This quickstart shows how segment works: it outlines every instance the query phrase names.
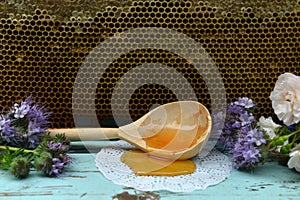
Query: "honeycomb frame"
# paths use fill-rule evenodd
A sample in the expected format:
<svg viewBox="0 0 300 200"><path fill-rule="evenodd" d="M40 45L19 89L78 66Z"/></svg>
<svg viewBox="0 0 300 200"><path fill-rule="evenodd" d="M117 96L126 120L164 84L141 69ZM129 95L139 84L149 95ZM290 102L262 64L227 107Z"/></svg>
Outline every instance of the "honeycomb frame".
<svg viewBox="0 0 300 200"><path fill-rule="evenodd" d="M258 16L251 8L245 8L242 13L236 16L229 12L222 12L221 16L216 8L202 2L197 3L186 1L137 1L125 9L111 6L93 16L83 17L73 17L65 21L56 19L45 10L37 9L33 15L23 15L19 17L2 18L0 24L0 38L1 42L0 51L0 78L1 82L0 89L1 93L0 108L11 106L13 102L25 97L29 94L37 97L41 102L46 103L53 113L53 128L59 128L74 127L72 112L72 91L78 70L86 57L97 45L114 35L134 28L153 27L171 29L187 35L203 46L214 61L222 77L226 91L227 98L231 99L240 96L246 96L253 99L257 106L257 115L274 115L269 96L279 75L285 72L289 72L299 75L300 63L300 9L278 13L273 13L267 17ZM185 77L195 90L198 100L210 108L210 96L201 75L183 58L169 52L155 49L139 49L116 59L107 69L97 86L95 103L98 120L102 123L107 119L112 118L111 99L113 89L120 78L131 69L143 63L159 63L170 66L178 71ZM175 95L169 89L159 85L150 84L139 88L132 95L130 101L130 112L133 119L137 119L146 113L153 105L166 103L177 100ZM82 105L82 112L87 114L91 112L91 108L86 105Z"/></svg>

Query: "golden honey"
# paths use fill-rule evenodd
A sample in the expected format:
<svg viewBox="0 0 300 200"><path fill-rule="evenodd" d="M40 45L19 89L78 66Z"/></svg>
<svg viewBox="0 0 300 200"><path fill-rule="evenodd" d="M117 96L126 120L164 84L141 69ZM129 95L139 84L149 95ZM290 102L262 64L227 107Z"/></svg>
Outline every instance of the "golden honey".
<svg viewBox="0 0 300 200"><path fill-rule="evenodd" d="M198 124L186 126L180 126L176 128L176 123L172 123L173 126L167 126L150 137L142 138L146 143L147 148L152 149L148 153L138 150L134 150L128 151L121 156L121 161L128 165L134 172L136 175L147 176L145 175L154 176L174 176L193 173L195 171L196 167L195 163L190 160L177 160L157 157L152 155L151 152L153 150L162 150L172 152L178 152L183 151L189 148L195 144L199 138L201 134L202 129Z"/></svg>
<svg viewBox="0 0 300 200"><path fill-rule="evenodd" d="M138 150L132 150L125 152L121 157L121 161L128 165L133 171L136 175L145 176L174 176L188 174L195 172L196 166L194 162L190 160L181 160L171 161L153 157L146 153L142 151Z"/></svg>
<svg viewBox="0 0 300 200"><path fill-rule="evenodd" d="M190 147L194 145L197 141L199 137L198 133L197 135L197 130L193 130L185 131L176 129L168 128L164 128L164 129L153 136L152 137L144 138L144 140L146 143L147 147L149 147L155 149L163 149L169 151L176 151L176 152L185 150Z"/></svg>

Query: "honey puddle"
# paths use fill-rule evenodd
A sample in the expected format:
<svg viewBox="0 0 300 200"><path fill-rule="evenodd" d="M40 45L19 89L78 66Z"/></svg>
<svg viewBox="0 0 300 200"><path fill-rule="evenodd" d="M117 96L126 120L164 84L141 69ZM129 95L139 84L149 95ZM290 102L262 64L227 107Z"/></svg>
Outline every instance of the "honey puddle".
<svg viewBox="0 0 300 200"><path fill-rule="evenodd" d="M182 160L170 161L161 159L157 159L150 156L146 153L142 151L138 150L132 150L125 152L121 157L121 161L126 164L133 170L136 175L145 176L174 176L193 173L195 171L196 167L195 163L193 161L189 160Z"/></svg>

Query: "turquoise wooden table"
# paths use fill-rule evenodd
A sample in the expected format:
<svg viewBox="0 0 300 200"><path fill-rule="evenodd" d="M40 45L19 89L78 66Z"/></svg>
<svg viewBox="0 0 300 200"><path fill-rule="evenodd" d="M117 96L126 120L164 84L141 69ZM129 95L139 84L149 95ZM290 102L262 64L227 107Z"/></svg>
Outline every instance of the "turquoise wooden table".
<svg viewBox="0 0 300 200"><path fill-rule="evenodd" d="M229 199L273 199L271 200L280 199L287 200L291 199L300 200L300 174L276 163L269 162L255 169L254 173L233 170L229 178L215 186L211 186L205 190L198 190L191 193L174 193L166 191L152 192L145 192L139 191L119 185L116 185L106 178L98 171L94 161L95 154L91 153L79 153L77 150L70 153L76 160L66 171L61 178L51 178L45 177L33 171L27 179L21 180L16 179L5 171L0 171L0 199L56 199L60 200L89 199L93 200L96 199L126 199L130 200L139 199L168 199L172 200L179 199L203 199L207 200L214 199L220 200Z"/></svg>

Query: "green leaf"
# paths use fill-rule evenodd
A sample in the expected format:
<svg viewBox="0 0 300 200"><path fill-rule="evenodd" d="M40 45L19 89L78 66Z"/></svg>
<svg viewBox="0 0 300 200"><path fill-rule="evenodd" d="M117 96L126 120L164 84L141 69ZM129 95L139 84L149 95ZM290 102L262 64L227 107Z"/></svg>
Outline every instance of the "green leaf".
<svg viewBox="0 0 300 200"><path fill-rule="evenodd" d="M7 169L9 167L11 163L13 158L11 153L8 146L7 148L6 146L6 148L2 154L1 164L0 169Z"/></svg>
<svg viewBox="0 0 300 200"><path fill-rule="evenodd" d="M64 133L60 133L62 134L56 134L53 139L53 142L59 142L57 143L68 144L66 145L70 144L70 142L66 137Z"/></svg>
<svg viewBox="0 0 300 200"><path fill-rule="evenodd" d="M12 150L11 150L9 146L6 146L4 151L2 153L1 151L0 162L0 169L8 169L13 161L14 158L21 157L25 157L31 160L33 159L33 153L31 152L25 152L25 149L19 148Z"/></svg>

